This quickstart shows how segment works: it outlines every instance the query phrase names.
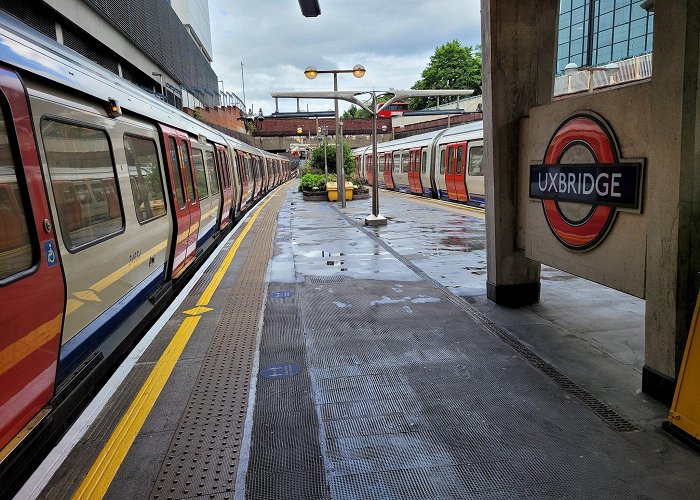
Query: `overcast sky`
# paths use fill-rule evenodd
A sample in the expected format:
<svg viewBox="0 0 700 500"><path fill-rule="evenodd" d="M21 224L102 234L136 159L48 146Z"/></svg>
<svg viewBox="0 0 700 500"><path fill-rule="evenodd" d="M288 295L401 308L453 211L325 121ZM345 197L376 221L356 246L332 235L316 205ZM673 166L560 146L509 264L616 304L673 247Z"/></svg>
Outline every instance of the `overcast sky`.
<svg viewBox="0 0 700 500"><path fill-rule="evenodd" d="M297 0L209 0L213 51L213 68L227 91L234 92L242 99L241 60L243 64L246 104L256 110L261 107L266 115L275 111L270 91L289 91L332 90L332 75L319 75L313 82L304 76L303 71L309 64L319 69L350 69L357 64L362 64L368 72L361 80L349 74L339 75L339 89L408 89L417 81L436 47L455 39L465 46L480 45L480 0L319 0L322 14L314 19L302 16ZM302 109L319 110L333 109L332 101L302 101ZM296 111L296 101L280 99L280 111ZM341 110L350 105L341 104Z"/></svg>

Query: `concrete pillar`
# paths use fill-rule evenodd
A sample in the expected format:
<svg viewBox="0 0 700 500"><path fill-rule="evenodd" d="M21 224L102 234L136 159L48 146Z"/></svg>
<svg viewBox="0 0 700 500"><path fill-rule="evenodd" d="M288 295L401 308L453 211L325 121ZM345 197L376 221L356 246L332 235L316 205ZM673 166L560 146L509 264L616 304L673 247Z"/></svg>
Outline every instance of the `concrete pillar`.
<svg viewBox="0 0 700 500"><path fill-rule="evenodd" d="M516 246L519 131L519 122L533 106L550 102L552 97L558 15L558 0L525 0L481 0L482 28L484 143L485 181L488 207L486 213L487 251L487 297L497 303L512 307L516 307L539 301L540 289L540 263L525 258L523 250Z"/></svg>
<svg viewBox="0 0 700 500"><path fill-rule="evenodd" d="M648 225L647 247L645 343L645 366L643 372L643 390L668 404L671 400L676 377L683 353L700 279L700 128L698 124L698 79L700 32L700 6L697 0L669 0L656 2L654 28L653 67L649 139L650 151L646 191L646 211L651 218Z"/></svg>

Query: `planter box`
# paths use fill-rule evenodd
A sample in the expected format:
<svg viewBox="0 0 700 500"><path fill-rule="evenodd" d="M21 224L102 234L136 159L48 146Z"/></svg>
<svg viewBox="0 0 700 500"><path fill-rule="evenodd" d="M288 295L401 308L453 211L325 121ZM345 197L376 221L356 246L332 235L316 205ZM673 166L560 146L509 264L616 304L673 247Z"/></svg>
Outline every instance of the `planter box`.
<svg viewBox="0 0 700 500"><path fill-rule="evenodd" d="M326 187L329 201L338 201L338 190L336 182L327 182ZM345 198L347 202L353 199L353 186L351 182L346 182L345 189Z"/></svg>
<svg viewBox="0 0 700 500"><path fill-rule="evenodd" d="M357 200L360 200L367 199L371 196L369 190L355 190L353 193L353 198Z"/></svg>
<svg viewBox="0 0 700 500"><path fill-rule="evenodd" d="M305 191L302 192L304 201L327 201L327 195L326 191Z"/></svg>

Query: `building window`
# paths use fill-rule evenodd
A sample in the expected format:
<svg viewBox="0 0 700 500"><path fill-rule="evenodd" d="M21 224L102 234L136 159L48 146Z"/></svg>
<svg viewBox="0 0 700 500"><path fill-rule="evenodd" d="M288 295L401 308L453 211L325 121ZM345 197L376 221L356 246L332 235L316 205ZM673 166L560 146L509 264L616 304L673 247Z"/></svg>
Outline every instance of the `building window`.
<svg viewBox="0 0 700 500"><path fill-rule="evenodd" d="M604 65L610 62L626 59L652 51L653 12L648 12L641 7L642 0L561 0L558 31L557 60L557 73L561 73L567 64L574 63L580 66Z"/></svg>

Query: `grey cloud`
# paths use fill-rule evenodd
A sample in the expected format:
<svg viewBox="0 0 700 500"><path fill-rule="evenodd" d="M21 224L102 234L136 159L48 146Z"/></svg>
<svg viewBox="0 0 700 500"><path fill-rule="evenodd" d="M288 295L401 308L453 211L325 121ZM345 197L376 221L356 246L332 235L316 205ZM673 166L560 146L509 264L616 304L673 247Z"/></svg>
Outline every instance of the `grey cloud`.
<svg viewBox="0 0 700 500"><path fill-rule="evenodd" d="M367 75L359 81L348 75L341 75L339 81L340 88L367 89L408 88L420 77L420 73L437 46L457 38L464 45L480 44L480 23L479 0L384 1L356 0L351 2L339 0L320 0L322 15L317 18L304 19L295 0L261 0L253 1L209 0L214 56L213 66L226 88L242 96L240 62L244 61L246 100L268 113L274 111L274 104L268 93L274 90L331 90L333 78L322 74L314 81L307 80L302 73L306 65L314 65L321 70L363 64L367 69ZM332 102L309 102L309 109L331 109ZM294 110L296 102L279 103L281 110Z"/></svg>

